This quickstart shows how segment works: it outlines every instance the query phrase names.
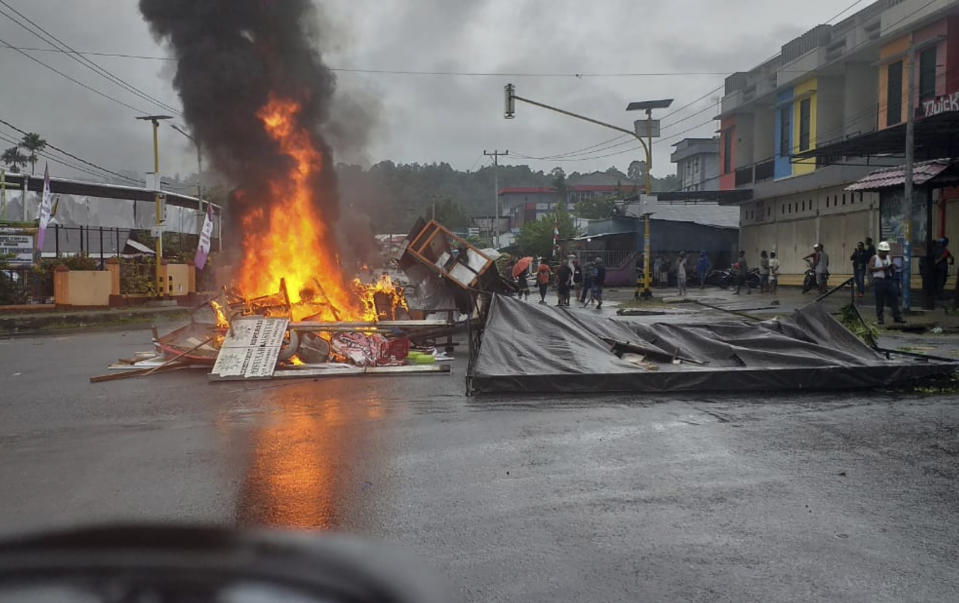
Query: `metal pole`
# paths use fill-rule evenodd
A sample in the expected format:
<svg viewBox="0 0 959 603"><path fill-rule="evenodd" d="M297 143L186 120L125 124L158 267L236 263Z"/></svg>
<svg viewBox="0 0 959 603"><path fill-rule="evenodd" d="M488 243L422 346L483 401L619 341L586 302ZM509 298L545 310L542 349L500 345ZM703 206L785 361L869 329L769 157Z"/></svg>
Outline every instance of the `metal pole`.
<svg viewBox="0 0 959 603"><path fill-rule="evenodd" d="M55 239L55 254L56 258L60 258L59 236L59 232L60 228L58 223L54 225Z"/></svg>
<svg viewBox="0 0 959 603"><path fill-rule="evenodd" d="M164 293L164 285L162 277L163 239L161 226L162 222L162 215L160 195L158 189L154 194L155 206L155 223L157 230L156 237L155 277L157 285L158 296L163 297ZM159 122L156 120L152 120L153 131L154 165L154 174L156 179L155 186L159 189L159 178L158 137Z"/></svg>
<svg viewBox="0 0 959 603"><path fill-rule="evenodd" d="M29 176L23 172L22 187L22 195L21 199L22 205L22 222L28 222L27 213L27 197Z"/></svg>
<svg viewBox="0 0 959 603"><path fill-rule="evenodd" d="M488 152L484 150L484 155L493 157L494 165L494 218L491 227L491 237L494 248L499 248L499 213L500 215L498 196L498 156L509 156L509 151L500 152L494 148L494 152Z"/></svg>
<svg viewBox="0 0 959 603"><path fill-rule="evenodd" d="M120 234L119 227L115 227L116 249L116 257L120 258L119 257L121 252L120 241Z"/></svg>
<svg viewBox="0 0 959 603"><path fill-rule="evenodd" d="M644 272L643 283L643 290L641 293L641 298L651 298L651 292L650 258L651 252L650 221L649 212L644 210L644 259L643 268ZM651 119L651 110L647 109L647 132L649 139L648 144L643 144L646 155L645 186L645 194L648 198L651 193L652 144L651 135L652 130Z"/></svg>
<svg viewBox="0 0 959 603"><path fill-rule="evenodd" d="M5 170L0 167L0 221L6 221L6 189Z"/></svg>
<svg viewBox="0 0 959 603"><path fill-rule="evenodd" d="M912 230L914 142L914 92L913 71L914 47L911 43L905 60L907 68L907 94L905 144L904 189L902 206L904 242L903 247L902 298L903 309L909 312L911 305Z"/></svg>
<svg viewBox="0 0 959 603"><path fill-rule="evenodd" d="M99 228L99 245L100 265L100 269L103 270L105 266L105 261L103 249L103 228L101 225Z"/></svg>

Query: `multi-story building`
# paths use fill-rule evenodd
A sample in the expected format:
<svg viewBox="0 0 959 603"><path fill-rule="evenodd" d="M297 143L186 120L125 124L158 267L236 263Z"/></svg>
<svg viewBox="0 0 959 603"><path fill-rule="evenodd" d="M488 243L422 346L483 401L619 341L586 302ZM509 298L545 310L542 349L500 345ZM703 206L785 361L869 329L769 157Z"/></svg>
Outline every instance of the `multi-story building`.
<svg viewBox="0 0 959 603"><path fill-rule="evenodd" d="M519 230L525 222L538 220L544 215L555 210L561 201L565 201L567 207L571 208L576 202L593 198L636 194L643 189L632 184L575 184L566 186L565 196L553 187L511 187L499 189L501 215L509 217L511 230Z"/></svg>
<svg viewBox="0 0 959 603"><path fill-rule="evenodd" d="M917 160L944 159L943 168L928 178L921 169L914 181L917 187L913 233L913 273L919 275L917 256L925 254L927 239L959 232L959 192L952 188L952 160L959 148L951 142L959 124L959 0L879 0L836 24L818 26L783 45L779 54L750 70L727 76L722 104L719 155L721 190L752 189L752 199L740 202L740 242L750 262L757 262L760 250L777 250L786 284L800 276L806 267L802 259L816 242L822 242L831 257L831 273L842 276L851 272L849 257L857 242L869 237L894 241L902 235L898 213L903 194L905 134L909 90L913 90ZM888 171L863 179L882 167Z"/></svg>
<svg viewBox="0 0 959 603"><path fill-rule="evenodd" d="M702 191L719 189L719 138L686 138L674 144L674 149L671 155L671 161L677 164L677 176L680 182L680 191Z"/></svg>

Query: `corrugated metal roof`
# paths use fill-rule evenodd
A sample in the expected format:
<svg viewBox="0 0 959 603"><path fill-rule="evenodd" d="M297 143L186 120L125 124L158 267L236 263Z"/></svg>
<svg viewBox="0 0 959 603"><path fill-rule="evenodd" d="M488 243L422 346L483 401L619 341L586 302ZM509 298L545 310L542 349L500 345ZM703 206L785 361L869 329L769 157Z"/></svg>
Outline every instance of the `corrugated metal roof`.
<svg viewBox="0 0 959 603"><path fill-rule="evenodd" d="M703 225L733 228L739 228L740 210L738 206L724 206L714 203L657 203L649 209L652 219L685 222L690 222ZM640 217L644 209L642 204L631 204L626 207L626 216Z"/></svg>
<svg viewBox="0 0 959 603"><path fill-rule="evenodd" d="M881 169L871 173L844 189L847 191L872 191L894 187L903 186L905 181L905 166ZM922 185L939 175L951 165L951 159L938 159L914 164L913 171L913 185Z"/></svg>

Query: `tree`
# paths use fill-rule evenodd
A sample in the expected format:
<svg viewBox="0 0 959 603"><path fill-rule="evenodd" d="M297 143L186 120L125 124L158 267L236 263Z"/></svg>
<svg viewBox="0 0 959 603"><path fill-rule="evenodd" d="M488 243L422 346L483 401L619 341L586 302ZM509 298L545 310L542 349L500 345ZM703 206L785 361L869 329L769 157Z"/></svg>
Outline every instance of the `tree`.
<svg viewBox="0 0 959 603"><path fill-rule="evenodd" d="M450 198L445 198L435 202L435 217L436 221L453 231L461 231L466 229L469 224L469 218L461 206ZM430 207L426 214L425 219L431 219L434 208Z"/></svg>
<svg viewBox="0 0 959 603"><path fill-rule="evenodd" d="M561 204L554 212L545 215L539 220L525 223L517 239L516 244L522 255L547 258L552 257L554 233L554 228L558 228L559 232L558 239L563 240L571 239L579 234L576 228L572 217Z"/></svg>
<svg viewBox="0 0 959 603"><path fill-rule="evenodd" d="M586 198L576 202L573 209L574 215L580 218L589 219L601 219L610 217L612 211L616 204L614 197L608 197L604 198Z"/></svg>
<svg viewBox="0 0 959 603"><path fill-rule="evenodd" d="M0 158L0 160L14 173L19 173L24 166L28 163L28 159L20 150L18 146L14 146L5 150Z"/></svg>
<svg viewBox="0 0 959 603"><path fill-rule="evenodd" d="M663 178L652 178L651 186L653 192L670 192L679 190L680 186L680 182L678 176L675 174L670 174Z"/></svg>
<svg viewBox="0 0 959 603"><path fill-rule="evenodd" d="M47 146L47 142L36 133L31 132L24 135L19 145L27 151L27 160L31 165L31 175L35 175L35 165L39 158L38 154Z"/></svg>
<svg viewBox="0 0 959 603"><path fill-rule="evenodd" d="M642 184L645 178L646 164L644 161L634 160L628 165L627 175L628 179L633 182L638 184Z"/></svg>

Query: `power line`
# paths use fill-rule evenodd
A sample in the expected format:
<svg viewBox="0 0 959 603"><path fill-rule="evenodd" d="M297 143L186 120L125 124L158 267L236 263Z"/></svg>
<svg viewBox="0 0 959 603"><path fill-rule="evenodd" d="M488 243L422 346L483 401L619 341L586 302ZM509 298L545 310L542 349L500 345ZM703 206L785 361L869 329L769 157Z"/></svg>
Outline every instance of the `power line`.
<svg viewBox="0 0 959 603"><path fill-rule="evenodd" d="M74 154L64 150L48 142L46 146L64 155L96 169L133 183L141 184L139 181L119 173L86 160ZM0 123L24 135L29 133L5 120L0 119Z"/></svg>
<svg viewBox="0 0 959 603"><path fill-rule="evenodd" d="M81 81L74 78L44 62L11 45L1 38L0 43L6 47L15 51L34 62L48 69L70 81L100 96L130 109L141 115L147 115L148 112L127 103L101 91Z"/></svg>
<svg viewBox="0 0 959 603"><path fill-rule="evenodd" d="M73 48L35 22L4 0L0 0L0 4L7 8L35 28L33 29L0 8L0 14L54 48L62 50L71 59L137 96L142 99L162 108L179 114L177 109L155 98L103 68L93 61L81 55Z"/></svg>

